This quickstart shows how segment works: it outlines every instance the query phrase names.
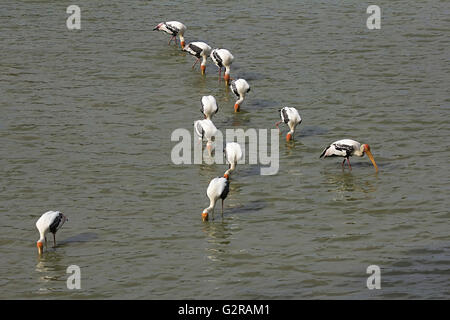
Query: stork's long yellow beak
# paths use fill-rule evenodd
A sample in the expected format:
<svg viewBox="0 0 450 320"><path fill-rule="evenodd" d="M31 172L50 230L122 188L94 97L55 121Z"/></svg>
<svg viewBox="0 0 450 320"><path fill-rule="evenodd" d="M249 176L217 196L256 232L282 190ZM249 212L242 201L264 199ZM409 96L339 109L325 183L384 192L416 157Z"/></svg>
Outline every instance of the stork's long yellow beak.
<svg viewBox="0 0 450 320"><path fill-rule="evenodd" d="M372 153L371 155L371 151L367 150L366 153L371 161L376 170L377 173L378 171L378 167L374 159Z"/></svg>
<svg viewBox="0 0 450 320"><path fill-rule="evenodd" d="M41 242L37 242L38 254L41 255L42 255L43 251L43 243Z"/></svg>

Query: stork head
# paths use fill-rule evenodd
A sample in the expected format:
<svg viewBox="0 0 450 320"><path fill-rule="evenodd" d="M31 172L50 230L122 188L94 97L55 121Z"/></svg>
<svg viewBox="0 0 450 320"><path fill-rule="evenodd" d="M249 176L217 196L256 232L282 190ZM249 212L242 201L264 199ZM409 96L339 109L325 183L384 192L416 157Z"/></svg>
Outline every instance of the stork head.
<svg viewBox="0 0 450 320"><path fill-rule="evenodd" d="M153 31L161 29L159 28L164 24L162 23L158 24L153 30Z"/></svg>
<svg viewBox="0 0 450 320"><path fill-rule="evenodd" d="M225 173L223 177L227 179L228 181L229 179L229 174L227 173Z"/></svg>
<svg viewBox="0 0 450 320"><path fill-rule="evenodd" d="M43 252L43 242L40 240L37 241L37 246L39 255L41 255Z"/></svg>
<svg viewBox="0 0 450 320"><path fill-rule="evenodd" d="M289 132L286 136L286 141L294 140L293 139L293 135Z"/></svg>
<svg viewBox="0 0 450 320"><path fill-rule="evenodd" d="M224 78L226 85L228 86L230 82L230 77L229 73L225 73Z"/></svg>
<svg viewBox="0 0 450 320"><path fill-rule="evenodd" d="M240 112L240 106L237 102L234 106L234 111L236 112Z"/></svg>
<svg viewBox="0 0 450 320"><path fill-rule="evenodd" d="M201 65L201 72L203 76L205 73L206 65Z"/></svg>
<svg viewBox="0 0 450 320"><path fill-rule="evenodd" d="M371 152L370 147L368 144L363 144L361 147L362 150L361 150L364 155L364 152L368 156L372 163L375 168L376 172L378 172L378 168Z"/></svg>
<svg viewBox="0 0 450 320"><path fill-rule="evenodd" d="M207 212L206 208L202 214L202 221L204 222L208 221L209 218L208 211Z"/></svg>
<svg viewBox="0 0 450 320"><path fill-rule="evenodd" d="M184 49L185 47L185 45L184 32L180 32L179 35L181 48Z"/></svg>

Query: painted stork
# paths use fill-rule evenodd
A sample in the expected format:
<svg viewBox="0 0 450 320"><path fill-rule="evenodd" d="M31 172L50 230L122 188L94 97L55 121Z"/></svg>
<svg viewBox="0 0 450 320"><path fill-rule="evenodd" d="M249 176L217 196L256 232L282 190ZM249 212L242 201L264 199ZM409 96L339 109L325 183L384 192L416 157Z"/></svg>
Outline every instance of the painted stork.
<svg viewBox="0 0 450 320"><path fill-rule="evenodd" d="M210 96L203 96L201 100L201 104L202 106L200 110L203 114L205 118L211 120L212 116L218 112L218 108L216 100L213 95L208 95Z"/></svg>
<svg viewBox="0 0 450 320"><path fill-rule="evenodd" d="M222 177L216 177L210 181L209 185L207 189L207 195L210 200L210 204L209 207L205 208L202 213L202 219L204 222L209 220L209 214L212 209L212 220L214 220L214 211L215 205L218 199L222 199L222 220L223 218L223 203L227 196L229 192L229 182L226 178Z"/></svg>
<svg viewBox="0 0 450 320"><path fill-rule="evenodd" d="M283 107L283 108L279 110L280 114L281 121L280 121L276 123L276 126L279 130L279 124L283 122L287 124L288 125L290 130L287 134L286 137L286 141L293 140L293 135L295 131L297 125L301 123L303 121L302 120L296 108L290 107Z"/></svg>
<svg viewBox="0 0 450 320"><path fill-rule="evenodd" d="M166 22L161 22L152 30L163 31L167 33L172 36L171 37L168 44L173 40L177 43L176 37L179 36L180 40L181 47L184 48L185 45L184 34L187 28L183 23L176 21L170 21Z"/></svg>
<svg viewBox="0 0 450 320"><path fill-rule="evenodd" d="M47 243L46 234L49 232L53 234L54 243L54 247L56 247L56 240L55 235L58 230L62 227L64 223L68 220L65 215L58 211L48 211L41 216L36 223L36 226L39 232L40 236L39 240L37 242L37 246L39 254L42 254L43 250L44 240L45 242L45 247L47 247Z"/></svg>
<svg viewBox="0 0 450 320"><path fill-rule="evenodd" d="M219 79L220 81L221 71L224 66L225 69L224 79L225 81L227 86L229 85L230 77L230 67L234 59L233 55L227 49L223 49L215 48L217 49L213 49L210 55L212 61L216 64L219 69Z"/></svg>
<svg viewBox="0 0 450 320"><path fill-rule="evenodd" d="M193 69L198 62L202 57L201 67L200 65L202 75L206 74L205 73L207 57L210 55L212 49L209 45L203 42L192 42L184 46L183 50L196 57L197 58L192 67Z"/></svg>
<svg viewBox="0 0 450 320"><path fill-rule="evenodd" d="M229 179L230 174L234 171L237 163L241 158L242 160L242 152L241 148L239 144L235 142L231 142L226 144L224 151L227 161L229 164L229 168L224 174L225 179Z"/></svg>
<svg viewBox="0 0 450 320"><path fill-rule="evenodd" d="M372 154L370 150L370 145L366 144L361 145L359 142L349 139L343 139L334 142L324 149L320 157L321 158L331 157L335 156L344 157L342 164L342 168L344 168L345 160L347 159L348 164L351 171L351 165L349 159L349 157L354 155L359 157L363 157L365 153L367 154L372 163L375 168L376 172L378 172L378 168Z"/></svg>
<svg viewBox="0 0 450 320"><path fill-rule="evenodd" d="M212 137L216 136L217 130L217 129L211 120L207 119L203 119L205 120L198 120L194 122L194 129L201 142L204 138L207 140L207 149L210 156L211 156L212 150L213 149L212 142Z"/></svg>
<svg viewBox="0 0 450 320"><path fill-rule="evenodd" d="M239 112L240 110L240 106L244 99L246 94L250 91L250 87L246 80L244 79L238 79L232 81L230 87L235 95L239 98L238 99L235 103L234 108L235 112Z"/></svg>

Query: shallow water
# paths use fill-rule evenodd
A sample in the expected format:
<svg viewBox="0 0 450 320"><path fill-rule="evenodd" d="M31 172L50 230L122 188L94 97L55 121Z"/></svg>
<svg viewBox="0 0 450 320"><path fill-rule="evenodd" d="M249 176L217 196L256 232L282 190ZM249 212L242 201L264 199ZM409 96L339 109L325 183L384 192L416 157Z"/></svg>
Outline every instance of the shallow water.
<svg viewBox="0 0 450 320"><path fill-rule="evenodd" d="M33 298L214 299L404 298L449 299L450 261L449 228L449 106L449 1L377 1L382 10L381 30L366 29L366 5L356 1L251 1L251 8L208 1L179 2L129 1L77 1L82 13L81 31L69 31L66 27L66 4L53 1L2 1L0 5L0 143L0 223L0 298ZM211 94L217 98L220 109L213 121L218 128L274 128L280 106L295 106L304 120L295 135L296 142L287 144L280 136L280 169L277 175L260 176L259 165L239 164L232 180L222 222L218 209L215 221L201 223L201 211L209 205L205 192L211 178L223 174L227 165L176 165L171 162L171 132L177 128L192 130L193 121L200 119L200 97ZM194 60L173 45L167 46L168 35L150 30L164 20L181 20L188 26L187 41L201 40L233 52L232 77L245 77L252 87L238 115L233 112L234 95L217 81L217 69L209 60L205 77L190 68ZM339 159L318 160L325 145L346 137L370 144L380 170L377 175L367 158L352 159L353 171L342 170ZM70 219L57 234L58 245L38 259L35 245L38 235L34 223L47 210L62 210ZM66 289L67 268L72 263L81 267L81 290ZM368 290L366 268L373 264L381 267L381 290Z"/></svg>

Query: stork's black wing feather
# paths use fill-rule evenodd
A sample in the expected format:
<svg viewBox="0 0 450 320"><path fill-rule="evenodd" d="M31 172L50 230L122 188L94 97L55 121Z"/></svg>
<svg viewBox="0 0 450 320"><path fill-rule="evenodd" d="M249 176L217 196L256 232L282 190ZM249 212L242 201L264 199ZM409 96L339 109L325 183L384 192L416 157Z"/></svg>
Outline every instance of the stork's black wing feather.
<svg viewBox="0 0 450 320"><path fill-rule="evenodd" d="M223 201L227 196L229 192L229 183L228 179L225 183L225 187L221 195L220 196L220 197Z"/></svg>

